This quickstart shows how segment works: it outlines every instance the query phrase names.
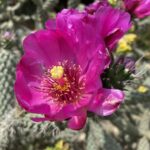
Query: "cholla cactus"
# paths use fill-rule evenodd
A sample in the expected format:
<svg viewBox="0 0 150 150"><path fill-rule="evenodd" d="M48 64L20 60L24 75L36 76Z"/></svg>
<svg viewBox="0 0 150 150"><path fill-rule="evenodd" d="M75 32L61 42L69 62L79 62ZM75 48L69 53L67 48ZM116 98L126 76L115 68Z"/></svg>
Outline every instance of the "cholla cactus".
<svg viewBox="0 0 150 150"><path fill-rule="evenodd" d="M0 29L4 30L4 27L8 26L16 32L14 33L18 36L16 40L19 41L15 46L9 43L11 35L8 31L0 40L1 41L0 52L0 150L49 150L57 148L62 144L62 140L70 144L69 150L100 150L98 149L107 150L150 150L150 136L149 129L150 120L148 111L149 109L149 102L150 96L149 92L150 74L145 74L144 84L141 79L138 79L140 83L133 89L127 88L128 95L127 99L118 112L111 117L106 118L107 122L104 118L99 118L96 120L90 118L85 129L77 132L67 129L63 130L63 126L60 124L57 126L53 123L48 122L36 123L31 120L31 114L26 114L24 111L16 109L13 91L14 74L16 63L18 60L19 54L15 52L17 46L20 48L22 37L35 28L41 28L44 21L48 18L50 18L62 9L67 7L72 8L78 8L82 10L86 5L93 1L91 0L87 1L83 0L17 0L0 0L0 9L2 13L0 15ZM141 21L137 21L138 28L134 29L136 34L128 33L119 43L118 52L124 54L138 58L144 55L147 61L149 61L150 56L149 49L149 34L149 19L144 19ZM132 78L132 73L134 73L134 67L125 68L131 65L120 66L125 60L121 58L121 63L113 65L111 70L106 70L105 74L102 79L103 84L110 83L105 87L115 87L124 89L124 79ZM109 0L109 1L113 7L118 7L120 0ZM134 42L138 40L138 41L134 46ZM140 64L142 67L140 70L145 66ZM60 132L61 126L63 131ZM112 24L109 21L108 24ZM146 64L149 65L149 62ZM150 68L147 68L148 71ZM96 0L99 1L103 0Z"/></svg>
<svg viewBox="0 0 150 150"><path fill-rule="evenodd" d="M11 46L12 44L12 34L8 32L6 32L1 38L0 56L0 116L4 115L4 114L9 112L10 109L14 107L15 103L15 99L13 89L14 82L15 76L16 65L18 61L19 56L14 50Z"/></svg>
<svg viewBox="0 0 150 150"><path fill-rule="evenodd" d="M35 150L35 147L39 148L40 148L41 145L47 146L46 145L50 144L55 132L59 130L57 126L53 123L47 122L39 124L32 121L31 121L30 117L32 117L30 115L26 115L26 113L21 110L15 108L9 112L5 119L3 119L0 123L0 150L14 150L14 149L18 150L23 149L27 149L30 147L31 150ZM33 145L35 142L35 146L34 148ZM42 144L41 142L42 140Z"/></svg>

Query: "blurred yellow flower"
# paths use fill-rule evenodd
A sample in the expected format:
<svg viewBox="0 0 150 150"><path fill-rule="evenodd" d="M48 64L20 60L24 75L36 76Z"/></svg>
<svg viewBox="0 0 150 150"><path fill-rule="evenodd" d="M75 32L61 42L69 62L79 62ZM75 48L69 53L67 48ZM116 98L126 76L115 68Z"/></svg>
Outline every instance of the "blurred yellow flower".
<svg viewBox="0 0 150 150"><path fill-rule="evenodd" d="M133 42L137 39L137 35L132 33L128 33L130 34L127 34L120 40L118 44L117 51L116 52L118 53L123 52L127 52L132 51L132 46Z"/></svg>
<svg viewBox="0 0 150 150"><path fill-rule="evenodd" d="M130 33L126 35L125 34L124 38L129 44L134 42L137 38L137 35L132 33Z"/></svg>
<svg viewBox="0 0 150 150"><path fill-rule="evenodd" d="M61 140L57 142L55 146L56 150L57 149L63 150L64 145L64 141L62 140Z"/></svg>
<svg viewBox="0 0 150 150"><path fill-rule="evenodd" d="M140 93L144 93L148 92L149 89L145 86L142 85L138 87L137 91Z"/></svg>
<svg viewBox="0 0 150 150"><path fill-rule="evenodd" d="M132 49L132 47L123 39L121 39L118 44L117 51L116 50L117 53L131 51Z"/></svg>
<svg viewBox="0 0 150 150"><path fill-rule="evenodd" d="M54 147L48 147L44 150L69 150L69 146L66 142L65 144L63 140L61 140L57 142Z"/></svg>

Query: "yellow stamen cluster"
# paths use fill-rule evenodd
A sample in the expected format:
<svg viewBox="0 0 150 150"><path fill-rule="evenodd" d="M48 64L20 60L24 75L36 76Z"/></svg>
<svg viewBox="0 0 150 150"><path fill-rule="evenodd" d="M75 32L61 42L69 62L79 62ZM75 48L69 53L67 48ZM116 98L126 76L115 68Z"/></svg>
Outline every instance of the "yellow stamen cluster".
<svg viewBox="0 0 150 150"><path fill-rule="evenodd" d="M61 91L62 92L69 91L70 85L67 81L62 85L58 84L57 83L53 84L54 89L57 90Z"/></svg>
<svg viewBox="0 0 150 150"><path fill-rule="evenodd" d="M50 71L51 77L54 79L59 80L59 79L63 81L61 82L65 82L63 83L60 82L62 81L57 81L57 82L53 84L54 89L57 90L62 91L60 92L68 91L70 86L70 85L67 80L67 78L63 77L64 75L64 68L61 66L54 66Z"/></svg>
<svg viewBox="0 0 150 150"><path fill-rule="evenodd" d="M54 66L50 71L51 77L54 79L61 79L63 76L64 72L64 68L61 66Z"/></svg>
<svg viewBox="0 0 150 150"><path fill-rule="evenodd" d="M81 98L84 93L85 85L85 78L81 78L81 67L71 62L65 61L61 62L63 63L59 62L58 61L58 65L53 66L49 68L48 69L45 73L45 77L44 75L43 78L41 85L41 90L44 92L42 93L46 93L46 96L55 101L62 104L71 103L77 103Z"/></svg>

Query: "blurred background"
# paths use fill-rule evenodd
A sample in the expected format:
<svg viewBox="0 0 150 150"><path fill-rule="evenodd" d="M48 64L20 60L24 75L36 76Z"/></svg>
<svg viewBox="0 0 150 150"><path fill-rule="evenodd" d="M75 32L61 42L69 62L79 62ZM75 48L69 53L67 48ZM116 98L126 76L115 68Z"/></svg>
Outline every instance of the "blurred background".
<svg viewBox="0 0 150 150"><path fill-rule="evenodd" d="M65 128L63 124L46 122L42 123L35 123L30 120L30 114L28 114L22 110L17 106L13 90L13 86L15 78L15 71L17 62L23 53L22 46L22 41L25 36L33 31L37 30L44 27L44 23L47 19L55 17L58 12L65 8L76 8L80 10L84 9L85 6L93 2L95 0L0 0L0 150L150 150L150 70L150 18L145 18L141 20L135 20L130 31L119 41L115 55L116 57L122 55L131 57L136 60L136 77L132 83L128 85L125 90L126 96L126 100L117 112L111 116L107 117L92 116L92 118L89 117L86 127L80 131L76 132ZM120 1L114 0L110 0L111 6L116 7L119 5Z"/></svg>

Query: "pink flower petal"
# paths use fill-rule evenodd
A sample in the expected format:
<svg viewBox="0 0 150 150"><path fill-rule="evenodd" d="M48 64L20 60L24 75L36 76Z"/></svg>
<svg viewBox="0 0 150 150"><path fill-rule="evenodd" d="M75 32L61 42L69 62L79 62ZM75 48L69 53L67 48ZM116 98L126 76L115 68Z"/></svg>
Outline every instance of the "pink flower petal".
<svg viewBox="0 0 150 150"><path fill-rule="evenodd" d="M94 25L89 22L92 22L92 18L87 17L87 13L81 12L79 12L75 10L70 9L68 10L64 10L60 13L57 16L56 22L57 26L60 30L66 31L74 41L76 47L76 51L78 58L78 62L81 66L82 68L86 68L88 64L87 62L91 59L101 44L104 44L102 39L101 38L97 33L97 32L93 26Z"/></svg>
<svg viewBox="0 0 150 150"><path fill-rule="evenodd" d="M65 119L67 119L75 115L78 116L82 114L84 113L82 112L85 112L90 101L92 97L92 95L89 95L87 96L79 101L80 102L67 104L63 106L62 106L58 104L55 103L51 104L50 105L51 110L50 113L51 111L50 115L46 116L51 120L54 120L61 121Z"/></svg>
<svg viewBox="0 0 150 150"><path fill-rule="evenodd" d="M143 18L150 15L150 1L148 0L124 0L124 5L126 10L132 15L134 15L139 18Z"/></svg>
<svg viewBox="0 0 150 150"><path fill-rule="evenodd" d="M93 48L96 49L98 45L97 46L97 41L101 41L101 38L103 38L108 48L112 49L123 35L124 33L128 31L131 26L130 20L130 16L129 14L118 9L115 9L110 6L108 6L107 2L103 2L101 3L96 3L88 7L87 8L84 12L80 12L72 9L66 10L66 9L59 13L56 19L56 23L58 28L61 30L65 31L72 37L74 37L74 40L79 44L80 48L79 48L81 53L83 53L83 50L86 56L86 50L92 54ZM89 13L92 9L95 13Z"/></svg>
<svg viewBox="0 0 150 150"><path fill-rule="evenodd" d="M41 66L43 65L39 62L38 61L38 60L31 58L27 55L24 55L21 59L18 65L17 66L17 71L22 71L25 79L26 79L27 82L31 81L34 82L32 81L36 81L38 82L40 77L41 77L44 71L44 66Z"/></svg>
<svg viewBox="0 0 150 150"><path fill-rule="evenodd" d="M136 8L134 13L135 13L137 17L142 18L147 17L145 16L150 16L150 1L148 0L142 0L139 5L140 6Z"/></svg>
<svg viewBox="0 0 150 150"><path fill-rule="evenodd" d="M86 114L85 113L81 116L73 116L70 120L69 118L68 124L68 128L70 128L74 130L79 130L83 128L86 122Z"/></svg>
<svg viewBox="0 0 150 150"><path fill-rule="evenodd" d="M16 80L15 84L14 89L17 99L18 103L25 109L30 112L35 113L45 114L49 114L50 110L50 108L48 104L46 99L44 99L42 94L32 87L30 87L28 83L26 81L24 77L22 72L21 71L17 71Z"/></svg>
<svg viewBox="0 0 150 150"><path fill-rule="evenodd" d="M74 61L75 57L72 49L74 49L71 40L68 36L62 33L63 32L48 30L41 30L31 34L24 40L23 45L25 52L28 56L34 59L38 60L38 61L46 66L54 65L55 64L62 60L69 60Z"/></svg>
<svg viewBox="0 0 150 150"><path fill-rule="evenodd" d="M94 112L99 115L101 116L105 116L110 115L116 111L119 107L122 102L123 102L124 98L124 93L122 91L113 89L100 89L98 93L94 100L89 104L89 106L88 110L92 112Z"/></svg>
<svg viewBox="0 0 150 150"><path fill-rule="evenodd" d="M109 7L100 7L97 12L96 12L94 16L96 21L95 28L97 28L99 33L105 40L105 42L109 45L107 45L110 49L113 48L118 40L123 36L122 33L124 33L128 31L131 25L130 22L130 16L129 14L118 9L114 9L114 8L107 6ZM117 36L113 35L112 39L110 41L110 34L112 37L112 33L115 34L117 34ZM121 34L119 37L117 30L119 30ZM109 42L106 40L109 39Z"/></svg>
<svg viewBox="0 0 150 150"><path fill-rule="evenodd" d="M97 53L93 59L89 65L88 69L86 73L86 92L91 92L95 91L95 92L100 88L102 87L101 79L100 78L100 74L104 71L105 67L105 57L102 52L101 54L99 53Z"/></svg>
<svg viewBox="0 0 150 150"><path fill-rule="evenodd" d="M51 30L52 29L56 29L56 20L54 19L50 19L46 21L45 25L46 29L50 29Z"/></svg>

